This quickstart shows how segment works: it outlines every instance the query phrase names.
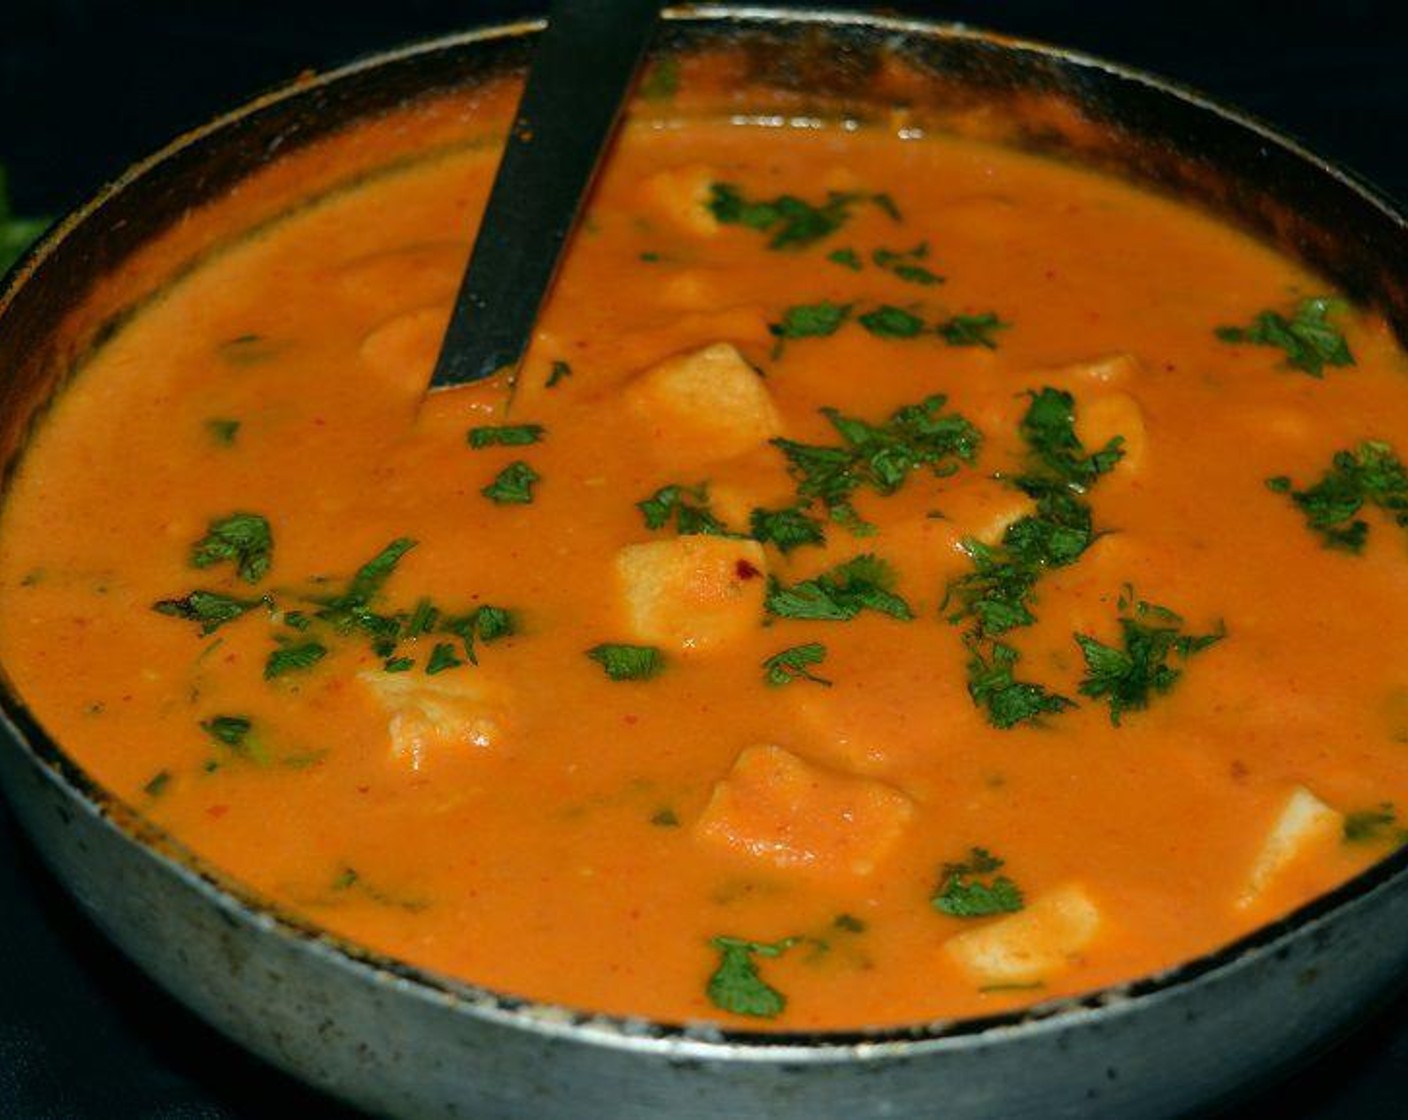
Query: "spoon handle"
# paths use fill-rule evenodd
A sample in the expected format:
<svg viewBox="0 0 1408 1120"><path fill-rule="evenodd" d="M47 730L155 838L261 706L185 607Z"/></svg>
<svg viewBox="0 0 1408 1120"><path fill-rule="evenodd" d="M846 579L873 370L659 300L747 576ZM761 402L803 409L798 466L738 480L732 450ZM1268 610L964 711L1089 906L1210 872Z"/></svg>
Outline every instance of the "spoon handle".
<svg viewBox="0 0 1408 1120"><path fill-rule="evenodd" d="M430 384L432 389L472 382L518 366L528 346L541 307L656 24L662 0L555 0L537 47Z"/></svg>

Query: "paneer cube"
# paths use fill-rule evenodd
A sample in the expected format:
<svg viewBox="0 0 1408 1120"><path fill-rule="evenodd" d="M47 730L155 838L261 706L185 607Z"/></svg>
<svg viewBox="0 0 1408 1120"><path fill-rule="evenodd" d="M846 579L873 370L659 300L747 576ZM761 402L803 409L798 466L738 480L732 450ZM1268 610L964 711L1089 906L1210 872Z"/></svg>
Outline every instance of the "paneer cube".
<svg viewBox="0 0 1408 1120"><path fill-rule="evenodd" d="M762 546L754 541L700 535L626 546L617 553L615 567L619 592L630 635L638 641L683 652L704 651L724 645L757 627L762 617L766 586L766 559Z"/></svg>
<svg viewBox="0 0 1408 1120"><path fill-rule="evenodd" d="M648 211L662 218L679 231L702 237L712 237L719 231L719 223L709 207L711 187L718 174L711 168L700 163L658 171L642 181L639 188L641 199Z"/></svg>
<svg viewBox="0 0 1408 1120"><path fill-rule="evenodd" d="M381 382L418 397L422 396L444 335L448 318L448 308L428 307L400 314L381 324L363 339L359 349L360 358Z"/></svg>
<svg viewBox="0 0 1408 1120"><path fill-rule="evenodd" d="M1078 389L1081 382L1112 386L1123 386L1138 378L1143 370L1142 364L1136 356L1126 352L1117 352L1096 358L1057 368L1049 372L1049 383L1058 384L1064 381L1073 382L1071 389Z"/></svg>
<svg viewBox="0 0 1408 1120"><path fill-rule="evenodd" d="M643 373L626 388L628 405L647 426L653 451L664 461L674 464L700 464L736 456L759 446L780 433L780 420L761 377L730 343L716 343L701 349L670 357Z"/></svg>
<svg viewBox="0 0 1408 1120"><path fill-rule="evenodd" d="M719 846L739 856L783 870L831 880L870 876L894 848L914 814L914 804L905 794L880 781L846 775L816 767L777 745L754 745L740 752L728 775L715 785L710 802L694 827L695 835L705 843Z"/></svg>
<svg viewBox="0 0 1408 1120"><path fill-rule="evenodd" d="M479 670L464 670L430 677L418 672L392 673L372 669L357 677L387 713L391 756L414 771L423 770L442 754L493 750L502 743L507 712L500 689L494 687Z"/></svg>
<svg viewBox="0 0 1408 1120"><path fill-rule="evenodd" d="M1100 911L1083 886L1069 883L1039 896L1019 912L952 937L943 946L949 957L979 986L1038 983L1069 967L1097 936L1102 920Z"/></svg>
<svg viewBox="0 0 1408 1120"><path fill-rule="evenodd" d="M1337 847L1343 834L1344 816L1302 786L1296 786L1287 798L1251 867L1244 890L1237 902L1239 909L1252 906L1287 873L1297 864L1319 852L1324 853Z"/></svg>

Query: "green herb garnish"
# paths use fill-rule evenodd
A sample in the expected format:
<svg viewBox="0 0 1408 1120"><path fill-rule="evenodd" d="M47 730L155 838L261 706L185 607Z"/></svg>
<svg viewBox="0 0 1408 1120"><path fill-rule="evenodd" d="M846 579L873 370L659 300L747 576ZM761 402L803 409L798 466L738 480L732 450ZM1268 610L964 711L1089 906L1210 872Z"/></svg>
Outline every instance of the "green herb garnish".
<svg viewBox="0 0 1408 1120"><path fill-rule="evenodd" d="M854 248L841 248L829 253L826 259L831 262L853 271L860 271L863 266L862 259Z"/></svg>
<svg viewBox="0 0 1408 1120"><path fill-rule="evenodd" d="M850 315L851 305L823 301L815 304L791 306L785 310L780 322L769 325L769 331L780 340L831 336L842 326Z"/></svg>
<svg viewBox="0 0 1408 1120"><path fill-rule="evenodd" d="M782 618L817 621L849 621L866 609L902 620L912 620L914 615L906 601L891 590L895 581L894 571L889 563L871 554L862 554L811 579L802 581L789 587L783 585L774 577L770 578L765 605L768 612Z"/></svg>
<svg viewBox="0 0 1408 1120"><path fill-rule="evenodd" d="M1329 314L1346 310L1345 301L1331 297L1320 296L1302 299L1289 319L1277 311L1265 310L1256 315L1248 327L1224 326L1215 329L1216 336L1225 342L1254 344L1282 349L1287 355L1285 364L1317 378L1323 377L1324 366L1340 367L1355 365L1354 358L1343 334L1329 320Z"/></svg>
<svg viewBox="0 0 1408 1120"><path fill-rule="evenodd" d="M827 687L831 686L832 682L809 671L809 667L821 664L825 660L827 653L825 645L813 642L791 647L769 657L762 662L765 682L771 686L778 687L786 685L795 680L802 679Z"/></svg>
<svg viewBox="0 0 1408 1120"><path fill-rule="evenodd" d="M1142 601L1135 602L1130 588L1119 600L1120 611L1121 647L1115 648L1084 634L1074 635L1086 663L1086 675L1078 688L1081 693L1092 698L1108 700L1112 725L1119 726L1123 712L1147 708L1153 696L1167 693L1183 673L1168 663L1175 656L1184 661L1221 640L1226 632L1220 623L1215 631L1204 635L1183 634L1181 617L1164 607Z"/></svg>
<svg viewBox="0 0 1408 1120"><path fill-rule="evenodd" d="M540 442L545 433L545 428L538 424L480 426L469 429L466 441L472 449L479 449L495 446L524 446Z"/></svg>
<svg viewBox="0 0 1408 1120"><path fill-rule="evenodd" d="M206 536L192 546L189 560L193 567L202 569L227 561L234 563L240 578L250 584L258 583L267 573L272 559L273 542L268 521L259 514L235 513L209 523Z"/></svg>
<svg viewBox="0 0 1408 1120"><path fill-rule="evenodd" d="M289 673L307 670L325 657L328 649L318 641L309 641L303 643L283 645L271 652L266 660L264 671L264 679L274 679Z"/></svg>
<svg viewBox="0 0 1408 1120"><path fill-rule="evenodd" d="M949 345L957 347L970 346L979 346L989 349L995 349L997 345L994 332L1008 328L1011 324L1001 320L994 311L972 315L955 315L937 324L933 330Z"/></svg>
<svg viewBox="0 0 1408 1120"><path fill-rule="evenodd" d="M758 508L751 511L750 526L752 537L761 543L772 543L785 554L798 547L805 545L823 545L825 540L821 523L798 507L789 507L784 509L772 510Z"/></svg>
<svg viewBox="0 0 1408 1120"><path fill-rule="evenodd" d="M1308 527L1319 534L1326 546L1355 553L1361 552L1367 540L1369 524L1357 515L1367 506L1377 506L1402 527L1408 527L1408 473L1388 443L1377 441L1363 441L1355 451L1338 451L1319 481L1305 491L1295 491L1289 478L1273 478L1266 484L1275 492L1286 493L1305 516Z"/></svg>
<svg viewBox="0 0 1408 1120"><path fill-rule="evenodd" d="M667 527L673 519L676 533L681 536L699 535L736 536L709 510L707 487L704 483L693 487L676 484L670 484L658 490L648 498L635 504L641 511L648 529L659 530Z"/></svg>
<svg viewBox="0 0 1408 1120"><path fill-rule="evenodd" d="M481 490L481 494L499 504L529 504L534 500L533 487L541 478L529 464L520 460L512 463L499 472L493 481Z"/></svg>
<svg viewBox="0 0 1408 1120"><path fill-rule="evenodd" d="M183 598L157 601L152 607L157 613L200 623L202 636L212 633L228 622L261 605L267 605L267 599L242 600L215 592L195 590Z"/></svg>
<svg viewBox="0 0 1408 1120"><path fill-rule="evenodd" d="M734 1014L762 1018L774 1018L786 1008L786 997L761 979L755 958L777 958L797 942L797 938L786 938L773 943L756 942L729 936L718 936L711 939L711 946L720 953L719 963L709 979L706 991L711 1002L720 1009Z"/></svg>
<svg viewBox="0 0 1408 1120"><path fill-rule="evenodd" d="M927 286L943 283L944 278L918 263L928 257L929 249L927 242L922 242L911 250L895 251L882 248L875 249L872 253L872 260L877 266L890 272L898 278L907 282Z"/></svg>
<svg viewBox="0 0 1408 1120"><path fill-rule="evenodd" d="M1004 866L1004 861L983 848L973 847L965 861L943 864L939 885L930 901L936 910L956 918L978 918L1020 911L1024 904L1023 893L1009 877L994 874Z"/></svg>
<svg viewBox="0 0 1408 1120"><path fill-rule="evenodd" d="M212 418L205 421L205 430L214 442L223 446L233 446L242 423L238 420L223 418Z"/></svg>
<svg viewBox="0 0 1408 1120"><path fill-rule="evenodd" d="M663 670L665 663L664 655L656 647L625 644L602 643L586 651L588 657L600 664L609 678L614 681L645 680L656 676Z"/></svg>
<svg viewBox="0 0 1408 1120"><path fill-rule="evenodd" d="M988 641L984 653L984 644L969 635L968 690L975 705L984 711L989 722L998 729L1006 730L1019 724L1038 720L1042 715L1057 714L1074 706L1068 698L1051 692L1041 684L1016 680L1013 670L1020 656L1014 647L999 641Z"/></svg>
<svg viewBox="0 0 1408 1120"><path fill-rule="evenodd" d="M426 675L435 675L446 670L458 667L466 663L456 655L454 646L450 643L436 643L424 669Z"/></svg>
<svg viewBox="0 0 1408 1120"><path fill-rule="evenodd" d="M884 196L850 192L829 191L825 202L815 205L795 196L785 194L772 199L748 199L736 184L718 182L711 184L708 208L720 224L739 225L771 235L767 245L771 249L802 249L831 235L847 221L855 204L867 201L893 213L893 203Z"/></svg>
<svg viewBox="0 0 1408 1120"><path fill-rule="evenodd" d="M560 382L572 375L573 371L569 363L562 360L554 360L551 365L549 375L544 386L549 389L555 388Z"/></svg>
<svg viewBox="0 0 1408 1120"><path fill-rule="evenodd" d="M906 310L890 305L883 305L873 310L860 315L857 320L868 332L877 337L892 339L907 339L915 337L924 332L926 324L922 318Z"/></svg>

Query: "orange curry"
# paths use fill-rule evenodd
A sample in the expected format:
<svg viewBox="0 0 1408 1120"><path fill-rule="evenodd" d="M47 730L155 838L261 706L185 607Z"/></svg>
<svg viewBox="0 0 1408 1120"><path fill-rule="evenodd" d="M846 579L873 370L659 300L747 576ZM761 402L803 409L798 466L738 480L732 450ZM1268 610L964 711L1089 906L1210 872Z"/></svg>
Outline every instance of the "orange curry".
<svg viewBox="0 0 1408 1120"><path fill-rule="evenodd" d="M168 284L95 352L40 425L8 493L0 535L0 653L19 693L87 771L189 847L262 895L340 935L418 965L531 998L613 1013L786 1029L850 1028L992 1012L1149 973L1222 945L1363 869L1401 841L1397 806L1408 804L1408 674L1395 643L1408 626L1401 433L1408 422L1406 361L1381 320L1338 299L1321 279L1205 215L1106 177L975 139L837 127L783 128L701 121L665 127L645 113L629 125L593 200L519 379L424 396L424 386L496 160L493 143L436 144L259 225ZM394 129L333 141L323 159L415 128L413 113Z"/></svg>

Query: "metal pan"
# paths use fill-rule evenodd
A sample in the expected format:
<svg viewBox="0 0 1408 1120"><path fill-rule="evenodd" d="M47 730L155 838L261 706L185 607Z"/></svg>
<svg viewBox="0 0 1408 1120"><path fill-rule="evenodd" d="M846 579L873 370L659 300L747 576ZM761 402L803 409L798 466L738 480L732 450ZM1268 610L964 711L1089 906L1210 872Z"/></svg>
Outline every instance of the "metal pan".
<svg viewBox="0 0 1408 1120"><path fill-rule="evenodd" d="M39 851L94 921L166 988L234 1039L311 1083L370 1110L398 1115L631 1120L636 1117L1110 1117L1176 1115L1220 1100L1285 1068L1350 1025L1406 971L1407 852L1400 852L1338 889L1225 949L1133 983L1000 1016L871 1032L784 1036L599 1017L524 1001L427 973L345 943L279 910L196 857L92 780L62 752L6 680L1 688L0 784ZM1304 260L1408 333L1408 230L1403 216L1368 187L1249 120L1149 77L1061 51L916 21L764 9L706 8L671 13L660 51L736 50L756 87L790 115L876 117L894 105L898 70L914 118L941 127L976 121L1011 142L1122 174L1211 209ZM16 271L0 300L0 460L9 474L46 405L88 354L153 292L230 232L193 223L177 255L153 266L142 250L245 178L341 129L432 93L473 88L520 67L536 25L519 24L447 39L384 55L270 95L177 141L67 218Z"/></svg>

